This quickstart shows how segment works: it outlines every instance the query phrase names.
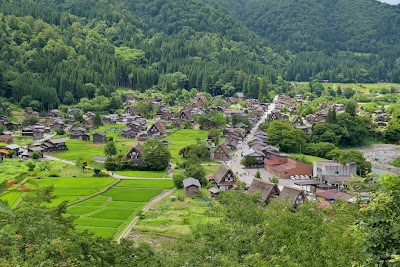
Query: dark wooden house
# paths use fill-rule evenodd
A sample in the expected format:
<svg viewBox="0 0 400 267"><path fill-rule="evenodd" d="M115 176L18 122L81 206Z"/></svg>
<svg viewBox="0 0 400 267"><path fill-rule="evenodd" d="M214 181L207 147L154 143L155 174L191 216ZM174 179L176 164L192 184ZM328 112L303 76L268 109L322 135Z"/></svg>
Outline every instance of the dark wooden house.
<svg viewBox="0 0 400 267"><path fill-rule="evenodd" d="M142 153L144 149L142 145L138 142L136 142L126 154L126 157L130 160L135 163L139 163L143 161L142 154Z"/></svg>
<svg viewBox="0 0 400 267"><path fill-rule="evenodd" d="M107 141L107 137L105 132L96 132L98 133L93 133L93 138L92 136L93 142L94 143L105 143Z"/></svg>

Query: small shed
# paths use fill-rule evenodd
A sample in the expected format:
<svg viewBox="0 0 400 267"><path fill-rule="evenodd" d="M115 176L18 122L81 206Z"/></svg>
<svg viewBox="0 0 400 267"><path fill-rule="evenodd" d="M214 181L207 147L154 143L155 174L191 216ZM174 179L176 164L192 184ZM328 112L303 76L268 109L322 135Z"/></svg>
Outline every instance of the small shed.
<svg viewBox="0 0 400 267"><path fill-rule="evenodd" d="M93 133L93 143L105 143L107 139L106 134L105 132L96 132L98 133Z"/></svg>
<svg viewBox="0 0 400 267"><path fill-rule="evenodd" d="M218 189L220 188L214 187L213 187L209 189L210 194L212 198L214 198L218 196L220 190Z"/></svg>
<svg viewBox="0 0 400 267"><path fill-rule="evenodd" d="M200 184L199 180L190 177L184 180L183 181L183 185L185 193L189 196L195 195L199 195L200 193L201 184Z"/></svg>

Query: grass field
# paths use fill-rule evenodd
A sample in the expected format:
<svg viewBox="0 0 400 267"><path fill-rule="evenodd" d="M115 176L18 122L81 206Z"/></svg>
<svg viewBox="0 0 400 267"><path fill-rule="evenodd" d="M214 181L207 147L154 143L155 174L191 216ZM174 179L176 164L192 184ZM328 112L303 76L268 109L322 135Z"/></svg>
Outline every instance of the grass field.
<svg viewBox="0 0 400 267"><path fill-rule="evenodd" d="M105 144L95 144L91 142L86 142L78 140L67 140L66 143L68 147L68 151L55 153L53 155L67 160L74 161L74 162L80 158L88 159L97 156L104 156L104 150ZM117 151L121 151L121 153L126 153L130 147L126 144L124 147L122 143L116 142Z"/></svg>
<svg viewBox="0 0 400 267"><path fill-rule="evenodd" d="M199 223L203 223L211 220L215 220L216 218L205 216L205 212L207 212L213 203L206 199L209 195L208 190L202 190L202 193L205 198L196 198L194 199L186 197L183 201L179 201L171 202L169 196L165 197L160 203L152 208L152 210L143 215L140 219L137 224L132 230L132 232L146 232L150 234L156 233L159 234L164 234L170 236L179 237L186 234L190 234L192 230L196 228ZM183 190L180 190L174 193L175 196L184 196Z"/></svg>
<svg viewBox="0 0 400 267"><path fill-rule="evenodd" d="M124 171L116 171L113 173L117 174L130 177L143 178L159 178L168 177L165 171L133 171L128 170Z"/></svg>
<svg viewBox="0 0 400 267"><path fill-rule="evenodd" d="M189 145L197 143L197 139L203 142L207 139L208 131L204 130L184 129L180 130L177 131L164 139L170 141L169 145L169 149L171 153L171 161L175 163L183 162L183 158L179 155L179 151L183 148Z"/></svg>
<svg viewBox="0 0 400 267"><path fill-rule="evenodd" d="M345 88L350 87L354 90L357 91L363 91L366 93L379 93L381 89L385 89L389 90L392 88L396 88L400 87L400 84L392 83L377 83L369 84L363 83L359 84L351 83L323 83L323 87L328 88L329 87L335 90L336 89L340 86ZM296 83L300 89L304 89L308 88L309 84L308 82L298 82L300 83Z"/></svg>
<svg viewBox="0 0 400 267"><path fill-rule="evenodd" d="M220 166L221 165L209 165L205 164L203 165L202 165L205 169L207 172L206 177L207 175L207 177L216 173Z"/></svg>
<svg viewBox="0 0 400 267"><path fill-rule="evenodd" d="M173 188L174 184L172 180L124 180L119 183L118 183L117 187L139 188L155 188L166 189Z"/></svg>

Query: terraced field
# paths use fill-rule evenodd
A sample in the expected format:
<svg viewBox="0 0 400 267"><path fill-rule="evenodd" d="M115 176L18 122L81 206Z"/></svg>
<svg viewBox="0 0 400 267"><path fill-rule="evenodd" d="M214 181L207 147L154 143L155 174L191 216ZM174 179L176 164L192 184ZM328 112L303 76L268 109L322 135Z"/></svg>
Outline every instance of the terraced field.
<svg viewBox="0 0 400 267"><path fill-rule="evenodd" d="M129 223L141 210L148 200L162 192L162 190L173 187L172 180L123 180L110 188L109 190L85 201L75 204L68 209L67 213L78 217L75 220L76 228L83 231L87 230L103 237L114 237L126 227Z"/></svg>

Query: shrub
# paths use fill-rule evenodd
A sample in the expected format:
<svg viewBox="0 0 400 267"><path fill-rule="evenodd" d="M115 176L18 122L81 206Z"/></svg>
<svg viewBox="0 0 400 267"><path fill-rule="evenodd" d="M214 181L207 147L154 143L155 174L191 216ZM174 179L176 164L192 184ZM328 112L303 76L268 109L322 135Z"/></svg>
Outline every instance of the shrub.
<svg viewBox="0 0 400 267"><path fill-rule="evenodd" d="M34 170L36 166L32 161L28 161L26 164L26 166L27 166L29 171L33 171Z"/></svg>
<svg viewBox="0 0 400 267"><path fill-rule="evenodd" d="M180 189L183 188L183 180L186 178L182 175L177 174L179 175L174 175L173 177L173 181L176 188Z"/></svg>

